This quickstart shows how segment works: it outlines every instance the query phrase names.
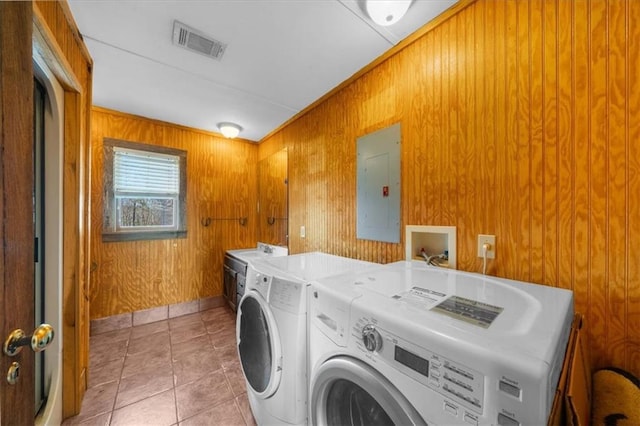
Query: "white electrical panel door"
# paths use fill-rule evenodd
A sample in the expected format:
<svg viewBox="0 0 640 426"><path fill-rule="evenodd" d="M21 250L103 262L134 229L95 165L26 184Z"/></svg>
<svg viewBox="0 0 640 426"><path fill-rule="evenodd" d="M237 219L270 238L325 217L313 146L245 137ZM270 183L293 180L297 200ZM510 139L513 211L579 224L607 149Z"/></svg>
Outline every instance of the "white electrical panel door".
<svg viewBox="0 0 640 426"><path fill-rule="evenodd" d="M389 127L361 137L357 139L357 238L395 243L400 243L400 153L401 131L400 122Z"/></svg>

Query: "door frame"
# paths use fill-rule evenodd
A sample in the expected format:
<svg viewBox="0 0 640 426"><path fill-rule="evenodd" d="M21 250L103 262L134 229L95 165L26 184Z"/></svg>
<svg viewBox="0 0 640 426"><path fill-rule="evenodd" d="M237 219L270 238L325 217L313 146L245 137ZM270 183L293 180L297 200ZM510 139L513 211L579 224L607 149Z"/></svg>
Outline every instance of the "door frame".
<svg viewBox="0 0 640 426"><path fill-rule="evenodd" d="M39 57L55 77L64 91L63 156L63 172L62 251L62 331L62 403L62 417L67 418L80 412L82 401L87 385L89 338L89 267L90 227L90 195L88 190L90 181L90 146L89 119L91 100L92 61L84 45L66 2L46 3L41 11L39 2L29 2L33 10L32 27L32 46L29 50L30 57ZM82 74L84 81L79 79L76 71ZM49 27L48 22L54 22L56 27ZM79 67L86 66L86 74ZM72 46L76 46L80 49L74 50Z"/></svg>
<svg viewBox="0 0 640 426"><path fill-rule="evenodd" d="M62 423L62 343L64 339L62 316L63 256L63 227L62 223L63 199L63 154L64 132L64 91L53 73L40 57L34 57L34 74L45 90L44 133L45 143L42 152L43 157L41 164L44 182L46 187L42 198L44 231L40 257L44 262L42 273L44 277L44 291L43 295L45 307L43 320L53 326L57 336L45 352L44 367L45 371L44 384L48 389L48 396L46 404L36 418L36 425Z"/></svg>

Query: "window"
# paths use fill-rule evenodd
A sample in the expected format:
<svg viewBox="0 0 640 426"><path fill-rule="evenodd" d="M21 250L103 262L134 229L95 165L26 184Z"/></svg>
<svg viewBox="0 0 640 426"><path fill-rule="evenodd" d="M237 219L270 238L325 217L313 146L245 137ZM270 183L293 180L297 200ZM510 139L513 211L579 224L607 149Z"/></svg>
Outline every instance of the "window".
<svg viewBox="0 0 640 426"><path fill-rule="evenodd" d="M186 152L182 150L104 138L104 220L103 241L119 241L151 239L186 238Z"/></svg>

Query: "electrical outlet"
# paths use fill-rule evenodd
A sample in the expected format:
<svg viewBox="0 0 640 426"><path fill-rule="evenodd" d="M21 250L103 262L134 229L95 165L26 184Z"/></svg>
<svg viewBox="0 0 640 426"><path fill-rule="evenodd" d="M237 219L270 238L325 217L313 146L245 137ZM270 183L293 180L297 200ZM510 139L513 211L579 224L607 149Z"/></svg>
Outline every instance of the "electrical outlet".
<svg viewBox="0 0 640 426"><path fill-rule="evenodd" d="M301 225L300 228L300 238L305 238L306 236L306 230L304 225Z"/></svg>
<svg viewBox="0 0 640 426"><path fill-rule="evenodd" d="M489 247L487 251L487 259L494 259L496 252L496 239L495 235L491 235L479 234L478 237L477 249L478 257L483 258L483 247L485 243L489 244Z"/></svg>

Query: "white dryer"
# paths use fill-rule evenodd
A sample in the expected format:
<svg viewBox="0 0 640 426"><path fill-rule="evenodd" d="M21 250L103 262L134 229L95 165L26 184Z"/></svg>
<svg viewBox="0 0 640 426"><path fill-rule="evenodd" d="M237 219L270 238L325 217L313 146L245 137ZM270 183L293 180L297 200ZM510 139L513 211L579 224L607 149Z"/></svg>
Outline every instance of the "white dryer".
<svg viewBox="0 0 640 426"><path fill-rule="evenodd" d="M311 280L351 271L362 271L382 265L321 253L316 252L266 259L256 259L249 262L245 293L238 306L237 323L237 338L238 352L247 385L247 394L255 419L259 425L285 424L296 425L307 425L307 391L308 387L307 366L307 286Z"/></svg>
<svg viewBox="0 0 640 426"><path fill-rule="evenodd" d="M505 426L545 424L549 415L566 349L573 313L573 293L566 290L444 269L427 267L421 262L398 262L369 273L318 280L309 288L310 344L310 418L313 425L384 424L473 425L486 424Z"/></svg>

